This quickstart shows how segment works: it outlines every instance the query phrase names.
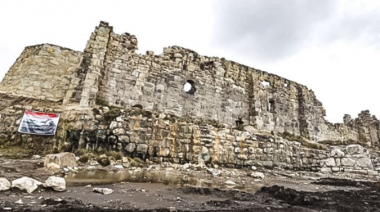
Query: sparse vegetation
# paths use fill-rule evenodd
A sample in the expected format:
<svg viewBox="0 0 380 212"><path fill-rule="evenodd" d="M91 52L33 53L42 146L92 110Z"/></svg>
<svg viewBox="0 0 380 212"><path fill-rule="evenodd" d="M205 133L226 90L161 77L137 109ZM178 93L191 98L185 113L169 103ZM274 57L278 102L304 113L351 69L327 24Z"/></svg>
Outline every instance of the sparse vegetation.
<svg viewBox="0 0 380 212"><path fill-rule="evenodd" d="M108 122L112 121L113 120L117 117L121 115L122 113L120 109L121 108L111 107L109 111L108 112L104 114L104 120Z"/></svg>
<svg viewBox="0 0 380 212"><path fill-rule="evenodd" d="M96 98L96 104L102 106L110 106L109 102L108 102L105 100L98 98Z"/></svg>
<svg viewBox="0 0 380 212"><path fill-rule="evenodd" d="M110 159L106 156L104 155L99 156L97 157L97 161L100 165L105 166L109 166L111 164Z"/></svg>
<svg viewBox="0 0 380 212"><path fill-rule="evenodd" d="M329 145L343 145L356 144L359 142L350 139L348 140L342 141L338 140L332 141L334 140L327 140L321 141L318 143Z"/></svg>
<svg viewBox="0 0 380 212"><path fill-rule="evenodd" d="M123 156L124 155L120 152L112 151L110 151L106 153L107 156L112 157L116 160L122 160Z"/></svg>
<svg viewBox="0 0 380 212"><path fill-rule="evenodd" d="M328 148L323 144L318 143L314 143L307 141L304 137L297 135L295 135L285 131L285 132L281 134L282 137L287 140L292 141L296 141L300 143L301 143L302 146L308 147L314 149L325 150Z"/></svg>
<svg viewBox="0 0 380 212"><path fill-rule="evenodd" d="M81 157L80 155L79 161L82 163L87 163L89 160L90 159L88 155L82 155Z"/></svg>

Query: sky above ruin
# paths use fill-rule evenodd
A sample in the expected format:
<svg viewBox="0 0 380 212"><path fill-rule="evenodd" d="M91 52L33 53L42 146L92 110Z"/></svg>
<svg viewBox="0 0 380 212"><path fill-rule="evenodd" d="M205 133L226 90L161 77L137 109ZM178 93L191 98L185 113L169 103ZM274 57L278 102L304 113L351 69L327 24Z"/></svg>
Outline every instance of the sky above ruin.
<svg viewBox="0 0 380 212"><path fill-rule="evenodd" d="M80 51L83 51L91 33L101 20L109 22L117 34L128 32L137 36L139 43L139 53L144 53L148 50L152 50L157 54L162 53L163 47L176 45L191 49L202 55L223 57L260 70L266 71L305 85L314 92L327 111L327 120L333 122L342 122L343 114L349 114L355 118L361 110L369 110L380 118L380 75L378 70L380 66L380 0L317 0L313 1L295 0L200 0L196 1L174 0L132 0L126 1L68 0L62 1L34 0L13 0L11 1L0 1L0 80L21 53L24 47L44 43L50 43Z"/></svg>

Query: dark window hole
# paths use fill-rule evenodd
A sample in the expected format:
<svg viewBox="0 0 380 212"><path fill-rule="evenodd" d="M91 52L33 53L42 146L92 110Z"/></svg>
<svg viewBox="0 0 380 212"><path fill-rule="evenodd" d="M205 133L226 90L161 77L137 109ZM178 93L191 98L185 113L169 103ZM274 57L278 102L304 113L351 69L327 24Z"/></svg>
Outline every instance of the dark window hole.
<svg viewBox="0 0 380 212"><path fill-rule="evenodd" d="M193 95L196 91L198 89L196 89L194 81L190 80L187 80L183 87L183 89L186 93L191 94Z"/></svg>

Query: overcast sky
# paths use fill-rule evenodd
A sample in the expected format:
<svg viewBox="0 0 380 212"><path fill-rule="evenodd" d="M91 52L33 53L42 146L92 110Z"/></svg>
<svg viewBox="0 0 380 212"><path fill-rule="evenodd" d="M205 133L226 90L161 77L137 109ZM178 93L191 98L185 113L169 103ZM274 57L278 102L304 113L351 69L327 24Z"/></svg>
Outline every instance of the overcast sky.
<svg viewBox="0 0 380 212"><path fill-rule="evenodd" d="M218 56L278 75L305 85L314 92L327 111L327 120L333 122L342 122L342 117L346 113L356 117L359 112L367 109L380 118L380 76L379 72L380 62L380 1L376 0L212 0L194 0L190 1L176 0L126 0L122 1L70 0L60 1L40 0L10 1L0 1L0 81L26 46L48 43L82 51L91 33L101 20L108 21L116 33L128 32L137 36L139 43L139 52L144 53L148 50L153 50L157 54L162 53L163 47L175 45L186 47L206 56Z"/></svg>

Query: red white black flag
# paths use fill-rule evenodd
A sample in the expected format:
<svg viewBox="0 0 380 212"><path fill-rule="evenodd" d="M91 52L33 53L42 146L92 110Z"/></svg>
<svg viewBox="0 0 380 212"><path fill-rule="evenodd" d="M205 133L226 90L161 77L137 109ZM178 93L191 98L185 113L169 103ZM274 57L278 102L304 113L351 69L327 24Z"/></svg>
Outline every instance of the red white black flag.
<svg viewBox="0 0 380 212"><path fill-rule="evenodd" d="M39 112L26 110L23 117L19 127L18 132L23 133L29 134L44 135L55 135L56 130L58 125L59 118L59 114Z"/></svg>

